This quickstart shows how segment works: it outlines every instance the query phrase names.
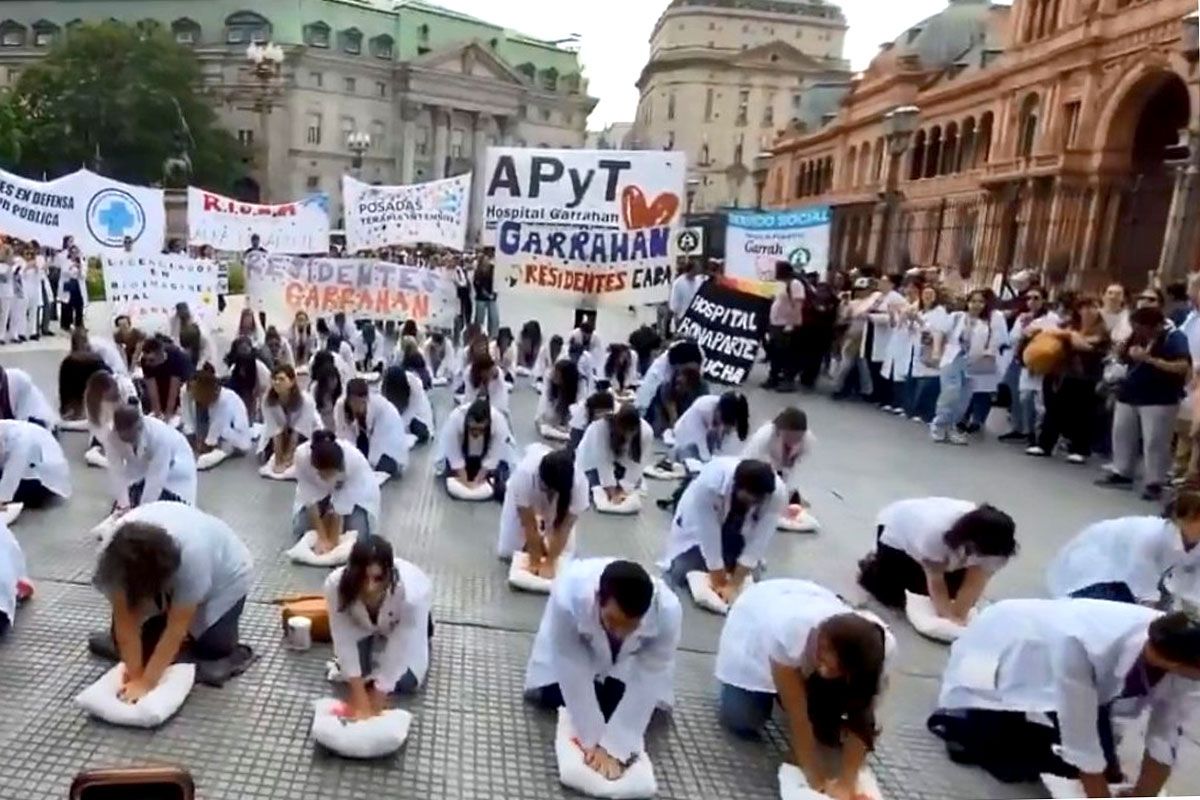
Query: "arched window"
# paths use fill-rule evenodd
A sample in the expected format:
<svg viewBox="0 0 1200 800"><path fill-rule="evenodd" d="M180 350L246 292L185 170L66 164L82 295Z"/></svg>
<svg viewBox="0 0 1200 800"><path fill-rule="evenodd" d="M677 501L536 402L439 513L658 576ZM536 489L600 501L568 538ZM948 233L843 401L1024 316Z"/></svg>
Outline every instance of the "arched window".
<svg viewBox="0 0 1200 800"><path fill-rule="evenodd" d="M959 143L959 137L958 126L956 122L952 122L946 127L945 138L940 166L938 172L942 175L952 174L957 159Z"/></svg>
<svg viewBox="0 0 1200 800"><path fill-rule="evenodd" d="M541 72L541 81L543 90L554 92L557 91L558 77L559 73L553 66Z"/></svg>
<svg viewBox="0 0 1200 800"><path fill-rule="evenodd" d="M360 55L362 50L363 33L358 29L354 27L341 31L339 39L340 49L347 54L354 55Z"/></svg>
<svg viewBox="0 0 1200 800"><path fill-rule="evenodd" d="M931 178L936 176L941 157L942 149L942 131L940 126L936 126L930 131L926 153L926 160L924 174L926 178Z"/></svg>
<svg viewBox="0 0 1200 800"><path fill-rule="evenodd" d="M857 185L864 186L868 183L868 178L870 166L871 150L869 143L863 142L860 148L859 162L857 172Z"/></svg>
<svg viewBox="0 0 1200 800"><path fill-rule="evenodd" d="M924 174L924 165L926 150L926 134L923 129L915 134L911 151L911 157L909 179L914 180L922 178Z"/></svg>
<svg viewBox="0 0 1200 800"><path fill-rule="evenodd" d="M23 47L26 42L26 28L22 25L12 20L5 20L0 26L0 47L7 48L16 48Z"/></svg>
<svg viewBox="0 0 1200 800"><path fill-rule="evenodd" d="M885 146L883 137L878 137L875 142L872 153L871 180L874 183L879 181L882 175Z"/></svg>
<svg viewBox="0 0 1200 800"><path fill-rule="evenodd" d="M305 26L303 33L304 43L308 46L316 48L329 48L331 41L331 31L330 26L323 22L316 22Z"/></svg>
<svg viewBox="0 0 1200 800"><path fill-rule="evenodd" d="M857 155L857 146L851 146L848 151L845 167L844 184L845 188L854 188L857 184L855 171L857 167L858 160Z"/></svg>
<svg viewBox="0 0 1200 800"><path fill-rule="evenodd" d="M198 23L187 17L174 20L171 26L172 34L176 42L182 45L190 46L199 42L201 37L201 29Z"/></svg>
<svg viewBox="0 0 1200 800"><path fill-rule="evenodd" d="M959 172L972 168L974 159L976 143L976 125L974 117L968 117L963 124L959 152L954 172Z"/></svg>
<svg viewBox="0 0 1200 800"><path fill-rule="evenodd" d="M536 71L536 67L531 63L527 62L517 66L516 70L523 75L531 82L535 79ZM649 121L649 113L648 111L647 121Z"/></svg>
<svg viewBox="0 0 1200 800"><path fill-rule="evenodd" d="M33 43L35 47L42 48L48 47L54 44L57 40L60 33L60 28L52 22L43 19L36 22L32 25L33 35Z"/></svg>
<svg viewBox="0 0 1200 800"><path fill-rule="evenodd" d="M1040 97L1035 93L1031 93L1022 102L1018 118L1017 133L1017 157L1026 158L1032 156L1038 132L1040 111Z"/></svg>
<svg viewBox="0 0 1200 800"><path fill-rule="evenodd" d="M975 154L974 166L987 164L990 160L990 151L992 143L994 122L994 112L988 111L982 116L980 121Z"/></svg>
<svg viewBox="0 0 1200 800"><path fill-rule="evenodd" d="M369 43L370 47L370 53L373 57L386 60L392 60L394 53L394 40L390 35L384 34L372 38Z"/></svg>
<svg viewBox="0 0 1200 800"><path fill-rule="evenodd" d="M270 40L272 28L270 23L265 17L250 11L240 11L228 16L225 21L226 34L225 39L227 44L243 45L255 42L265 43Z"/></svg>

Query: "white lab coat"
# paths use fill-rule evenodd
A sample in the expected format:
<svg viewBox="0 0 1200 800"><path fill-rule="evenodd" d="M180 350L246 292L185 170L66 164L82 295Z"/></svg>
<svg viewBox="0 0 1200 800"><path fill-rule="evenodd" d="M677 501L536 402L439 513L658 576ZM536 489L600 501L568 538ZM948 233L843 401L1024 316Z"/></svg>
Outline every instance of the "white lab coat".
<svg viewBox="0 0 1200 800"><path fill-rule="evenodd" d="M146 416L142 418L143 430L135 449L110 430L102 441L107 458L110 489L119 507L129 507L129 486L144 480L141 505L159 500L163 489L168 490L190 505L195 505L197 478L196 465L193 451L183 434L156 417Z"/></svg>
<svg viewBox="0 0 1200 800"><path fill-rule="evenodd" d="M1159 581L1168 570L1179 565L1200 566L1200 547L1185 551L1180 531L1172 521L1156 516L1139 516L1105 520L1088 526L1068 542L1053 559L1047 571L1049 593L1054 597L1064 597L1083 588L1101 583L1125 583L1139 602L1155 602L1160 598Z"/></svg>
<svg viewBox="0 0 1200 800"><path fill-rule="evenodd" d="M557 404L551 396L553 390L552 377L548 375L543 383L540 392L539 400L535 414L535 422L558 427L568 427L570 420L570 408L578 401L588 396L583 390L585 381L581 375L577 387L577 395L574 401L568 405L566 418L560 418L557 409Z"/></svg>
<svg viewBox="0 0 1200 800"><path fill-rule="evenodd" d="M428 627L432 602L432 584L425 572L410 562L396 557L397 585L383 598L374 623L361 599L341 610L338 586L347 567L335 569L324 582L324 593L329 610L331 638L341 674L347 678L364 677L358 651L358 642L370 636L381 636L386 642L382 649L375 648L373 656L379 667L366 679L373 680L380 691L388 692L410 669L420 685L424 683L429 663L429 646Z"/></svg>
<svg viewBox="0 0 1200 800"><path fill-rule="evenodd" d="M918 562L942 565L947 572L979 565L992 574L1007 563L1007 558L981 556L947 548L943 536L963 515L976 509L978 504L970 501L941 497L926 497L900 500L886 506L877 516L876 525L883 527L880 543L904 552Z"/></svg>
<svg viewBox="0 0 1200 800"><path fill-rule="evenodd" d="M311 442L306 442L297 448L295 459L297 485L293 505L293 515L326 498L330 499L334 513L344 517L352 514L356 507L361 507L367 513L372 530L378 528L381 502L381 492L373 471L365 456L361 454L352 442L338 440L337 444L343 451L344 471L330 480L324 479L312 464Z"/></svg>
<svg viewBox="0 0 1200 800"><path fill-rule="evenodd" d="M789 494L798 488L797 468L809 445L811 435L806 433L798 452L790 455L784 452L782 441L777 435L774 423L769 421L758 428L747 441L741 453L741 459L753 459L769 463L783 483Z"/></svg>
<svg viewBox="0 0 1200 800"><path fill-rule="evenodd" d="M687 488L679 501L671 526L661 567L666 570L674 559L698 546L709 570L723 570L725 566L722 549L722 527L732 504L734 489L734 473L743 459L736 457L718 457L707 463ZM745 540L745 546L738 564L754 571L763 562L787 500L784 484L777 476L774 492L757 507L749 510L743 523L742 534Z"/></svg>
<svg viewBox="0 0 1200 800"><path fill-rule="evenodd" d="M523 548L525 540L524 532L518 512L520 508L531 508L541 524L543 532L550 530L556 516L557 503L555 496L550 495L542 485L538 472L542 460L551 449L543 447L533 447L517 465L507 484L501 515L497 549L497 554L505 560ZM589 486L582 470L576 467L574 471L568 514L577 518L587 509L589 502ZM572 529L566 551L573 550L575 535Z"/></svg>
<svg viewBox="0 0 1200 800"><path fill-rule="evenodd" d="M1119 698L1127 677L1147 642L1149 624L1162 613L1139 605L1080 599L1015 599L1001 601L983 609L953 645L944 675L938 705L945 709L979 709L1035 713L1057 712L1062 741L1062 759L1083 771L1102 774L1106 765L1097 730L1097 709ZM1200 704L1200 684L1169 673L1144 697L1119 703L1113 710L1136 717L1149 706L1146 752L1159 763L1172 766L1184 724Z"/></svg>
<svg viewBox="0 0 1200 800"><path fill-rule="evenodd" d="M914 325L905 315L911 304L901 296L901 300L889 307L889 326L891 331L881 371L883 377L896 381L906 381L911 369L912 343L914 335Z"/></svg>
<svg viewBox="0 0 1200 800"><path fill-rule="evenodd" d="M643 376L636 393L635 404L643 415L651 405L660 386L669 380L673 372L668 359L669 348L656 356Z"/></svg>
<svg viewBox="0 0 1200 800"><path fill-rule="evenodd" d="M589 356L589 367L603 363L603 357L605 353L605 346L600 336L594 330L591 335L589 344L583 352ZM572 331L568 341L567 351L571 342L582 343L584 334L581 329L577 328ZM581 363L580 370L582 374L583 367ZM588 370L590 375L591 369Z"/></svg>
<svg viewBox="0 0 1200 800"><path fill-rule="evenodd" d="M447 472L451 473L464 468L466 455L463 442L468 405L460 405L449 414L438 435L435 459L435 464L445 464ZM502 461L514 467L516 463L516 445L506 416L493 407L490 411L490 437L482 457L482 467L490 472L494 472ZM483 450L481 441L478 447Z"/></svg>
<svg viewBox="0 0 1200 800"><path fill-rule="evenodd" d="M675 655L681 633L681 607L674 593L659 578L653 578L654 590L651 606L635 630L624 640L614 661L606 632L600 621L597 595L601 574L612 559L577 560L567 565L555 581L536 636L526 673L525 690L532 691L557 683L581 744L586 748L599 745L620 761L642 750L645 731L656 707L670 708L674 703ZM624 697L606 724L596 699L594 683L611 677L625 684Z"/></svg>
<svg viewBox="0 0 1200 800"><path fill-rule="evenodd" d="M409 401L407 407L400 412L404 431L409 431L413 420L417 420L424 424L432 436L435 430L433 409L430 400L420 377L407 369L404 373L409 386Z"/></svg>
<svg viewBox="0 0 1200 800"><path fill-rule="evenodd" d="M862 339L860 355L875 363L883 363L889 352L892 330L889 309L904 302L903 296L893 290L886 294L876 292L862 304L863 314L874 331L870 353L866 352L866 335Z"/></svg>
<svg viewBox="0 0 1200 800"><path fill-rule="evenodd" d="M644 420L640 420L640 448L641 460L637 461L631 458L628 448L622 458L615 457L610 442L611 417L606 416L592 422L585 430L576 452L576 464L579 470L585 473L594 469L598 474L600 487L611 487L619 485L615 475L615 468L619 463L625 471L619 486L628 492L634 491L642 482L643 462L652 456L653 434L651 426Z"/></svg>
<svg viewBox="0 0 1200 800"><path fill-rule="evenodd" d="M566 356L566 348L564 344L557 358L552 357L549 343L547 340L541 347L537 356L533 372L534 380L548 380L550 371L558 359Z"/></svg>
<svg viewBox="0 0 1200 800"><path fill-rule="evenodd" d="M1006 348L1010 343L1007 321L1003 313L998 310L994 310L991 315L989 328L990 332L990 338L988 342L989 352L993 352L1000 348ZM1006 366L1002 359L998 359L998 369L992 373L972 376L973 393L991 393L996 391L1003 377Z"/></svg>
<svg viewBox="0 0 1200 800"><path fill-rule="evenodd" d="M922 359L923 347L922 340L925 335L931 336L931 346L935 346L938 338L944 338L950 334L951 316L944 306L939 305L922 313L921 323L915 327L910 343L911 349L912 378L940 377L940 368L936 363L932 366L926 364Z"/></svg>
<svg viewBox="0 0 1200 800"><path fill-rule="evenodd" d="M355 444L360 433L366 433L369 443L367 459L372 467L376 467L384 456L390 456L402 470L407 466L410 451L406 427L399 412L394 405L380 394L371 391L368 395L364 425L360 425L357 419L348 414L344 396L335 407L336 432L338 439Z"/></svg>
<svg viewBox="0 0 1200 800"><path fill-rule="evenodd" d="M229 453L247 453L253 446L253 438L247 410L243 401L232 389L222 387L214 404L208 409L209 421L204 444L210 447L219 447ZM195 436L198 430L198 407L189 389L185 387L180 400L182 431L186 436Z"/></svg>
<svg viewBox="0 0 1200 800"><path fill-rule="evenodd" d="M307 391L300 391L301 402L296 410L288 412L281 403L273 405L268 404L265 393L260 405L263 422L263 432L258 441L258 452L263 452L280 433L289 430L309 440L315 432L323 427L313 396Z"/></svg>
<svg viewBox="0 0 1200 800"><path fill-rule="evenodd" d="M881 628L885 645L885 670L894 657L896 642L889 629L874 615L857 611L831 590L811 581L795 579L773 579L751 585L739 595L731 608L721 633L715 667L715 676L721 683L754 692L773 693L777 692L772 673L772 662L791 668L815 668L815 664L805 663L811 634L829 618L846 613L859 613Z"/></svg>
<svg viewBox="0 0 1200 800"><path fill-rule="evenodd" d="M17 599L17 582L27 576L27 569L24 556L17 540L7 525L0 521L0 611L6 615L10 623L10 627L15 627L15 614Z"/></svg>
<svg viewBox="0 0 1200 800"><path fill-rule="evenodd" d="M703 462L708 461L715 456L725 454L725 448L735 446L735 432L731 429L726 427L719 443L710 449L709 432L715 427L717 411L720 395L706 395L696 399L691 405L678 419L673 428L675 440L675 453L681 453L691 444L699 450L699 460Z"/></svg>
<svg viewBox="0 0 1200 800"><path fill-rule="evenodd" d="M458 367L453 346L447 341L443 357L436 362L431 353L433 341L429 340L422 347L422 353L432 380L442 380L450 384L458 373Z"/></svg>
<svg viewBox="0 0 1200 800"><path fill-rule="evenodd" d="M500 354L497 342L493 341L489 343L489 354L495 363L505 375L513 376L515 372L517 347L515 343L511 344L502 355Z"/></svg>
<svg viewBox="0 0 1200 800"><path fill-rule="evenodd" d="M88 336L89 348L100 357L111 373L115 376L129 376L130 372L123 350L113 339L99 336Z"/></svg>
<svg viewBox="0 0 1200 800"><path fill-rule="evenodd" d="M992 329L980 319L968 316L966 312L961 311L953 313L940 364L943 369L948 366L964 351L969 359L989 354L999 360L999 349L1002 342L996 338Z"/></svg>
<svg viewBox="0 0 1200 800"><path fill-rule="evenodd" d="M6 377L9 399L14 419L28 421L36 419L44 423L52 429L58 426L59 418L41 390L35 385L27 371L14 367L5 367L4 372Z"/></svg>
<svg viewBox="0 0 1200 800"><path fill-rule="evenodd" d="M11 502L22 480L32 478L61 498L70 498L72 491L69 466L61 446L50 431L36 424L19 420L0 420L0 502Z"/></svg>
<svg viewBox="0 0 1200 800"><path fill-rule="evenodd" d="M683 316L707 277L701 274L691 275L686 273L677 277L672 283L668 303L668 308L677 324Z"/></svg>
<svg viewBox="0 0 1200 800"><path fill-rule="evenodd" d="M508 383L500 372L486 385L486 395L493 407L506 414L510 412L510 389ZM463 383L464 389L464 395L463 402L469 406L481 393L481 387L476 387L471 380L469 367Z"/></svg>

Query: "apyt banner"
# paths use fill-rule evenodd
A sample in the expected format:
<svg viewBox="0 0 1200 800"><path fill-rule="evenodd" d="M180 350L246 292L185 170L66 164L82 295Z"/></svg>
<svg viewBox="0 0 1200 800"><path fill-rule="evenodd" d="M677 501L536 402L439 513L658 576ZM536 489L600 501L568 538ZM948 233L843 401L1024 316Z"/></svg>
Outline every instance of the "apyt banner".
<svg viewBox="0 0 1200 800"><path fill-rule="evenodd" d="M182 255L158 254L146 256L134 254L107 256L102 260L103 278L107 304L113 319L122 315L128 315L136 327L151 331L166 331L177 303L187 303L194 317L209 325L216 321L220 266L214 260L192 258Z"/></svg>
<svg viewBox="0 0 1200 800"><path fill-rule="evenodd" d="M217 251L242 252L250 248L252 235L260 238L260 246L270 253L310 255L328 254L330 232L328 195L319 192L296 202L273 205L247 203L189 186L187 215L188 227L188 243L193 246L210 245Z"/></svg>
<svg viewBox="0 0 1200 800"><path fill-rule="evenodd" d="M347 249L350 253L395 245L430 244L461 251L465 247L470 203L471 173L450 178L413 185L379 186L367 184L347 175L343 177L343 200Z"/></svg>
<svg viewBox="0 0 1200 800"><path fill-rule="evenodd" d="M161 253L165 238L166 220L162 190L129 185L83 170L46 182L35 181L0 170L0 233L47 246L59 247L66 236L71 236L84 255L96 256L124 252L127 238L132 253L146 256Z"/></svg>
<svg viewBox="0 0 1200 800"><path fill-rule="evenodd" d="M672 239L681 222L686 155L676 152L648 151L597 151L508 148L489 148L485 180L484 241L495 246L497 290L503 298L551 300L577 307L619 307L666 302L672 277Z"/></svg>
<svg viewBox="0 0 1200 800"><path fill-rule="evenodd" d="M753 367L768 326L771 300L758 294L740 291L734 282L719 278L703 283L680 322L677 335L697 341L705 356L703 372L707 378L723 384L740 385L745 382Z"/></svg>
<svg viewBox="0 0 1200 800"><path fill-rule="evenodd" d="M450 328L458 307L452 271L408 266L372 259L301 258L282 255L246 259L247 286L251 307L266 313L269 322L282 328L291 324L297 311L305 311L311 318L328 317L342 311L350 318L400 321L411 319L422 325Z"/></svg>

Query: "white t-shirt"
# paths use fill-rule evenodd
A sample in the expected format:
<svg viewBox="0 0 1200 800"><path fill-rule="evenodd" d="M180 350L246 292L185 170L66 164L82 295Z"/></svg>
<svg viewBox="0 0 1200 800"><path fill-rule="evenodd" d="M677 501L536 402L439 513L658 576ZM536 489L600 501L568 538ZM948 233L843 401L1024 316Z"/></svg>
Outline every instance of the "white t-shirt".
<svg viewBox="0 0 1200 800"><path fill-rule="evenodd" d="M918 562L944 565L947 570L954 570L981 565L993 573L1002 566L1008 559L970 555L947 548L944 539L945 533L964 515L978 508L978 504L970 501L941 497L910 498L895 502L882 509L877 516L877 525L884 527L879 542L902 551Z"/></svg>

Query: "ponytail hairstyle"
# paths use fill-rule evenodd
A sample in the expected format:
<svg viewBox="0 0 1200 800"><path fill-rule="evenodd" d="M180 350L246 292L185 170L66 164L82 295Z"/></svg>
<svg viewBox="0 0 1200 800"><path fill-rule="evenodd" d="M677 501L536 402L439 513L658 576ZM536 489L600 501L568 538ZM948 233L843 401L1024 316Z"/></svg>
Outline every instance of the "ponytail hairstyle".
<svg viewBox="0 0 1200 800"><path fill-rule="evenodd" d="M486 425L486 429L483 437L484 447L480 457L486 456L490 445L492 431L491 427L492 421L491 406L489 400L483 396L479 396L467 408L464 417L464 422L461 445L461 451L465 456L467 452L467 444L468 436L467 427L470 423Z"/></svg>
<svg viewBox="0 0 1200 800"><path fill-rule="evenodd" d="M575 475L574 453L566 448L550 452L542 458L538 470L539 479L546 489L556 494L556 506L554 527L559 527L568 516Z"/></svg>
<svg viewBox="0 0 1200 800"><path fill-rule="evenodd" d="M411 387L409 382L406 368L402 366L392 366L385 371L381 383L381 393L388 400L402 413L406 411L411 401Z"/></svg>
<svg viewBox="0 0 1200 800"><path fill-rule="evenodd" d="M585 412L587 420L589 423L598 419L603 415L613 414L615 407L615 399L611 393L607 391L597 391L585 400Z"/></svg>
<svg viewBox="0 0 1200 800"><path fill-rule="evenodd" d="M489 354L484 353L473 358L469 371L468 379L470 383L476 390L480 390L485 392L490 381L492 373L496 366L495 362Z"/></svg>
<svg viewBox="0 0 1200 800"><path fill-rule="evenodd" d="M642 458L641 445L641 418L635 407L630 404L623 404L610 419L608 424L609 434L609 444L615 458L619 458L626 455L633 462L640 463Z"/></svg>
<svg viewBox="0 0 1200 800"><path fill-rule="evenodd" d="M745 441L748 435L749 421L749 413L748 402L744 394L733 391L729 391L720 396L716 410L716 415L719 421L725 426L736 430L739 440Z"/></svg>
<svg viewBox="0 0 1200 800"><path fill-rule="evenodd" d="M371 534L358 538L351 550L347 564L338 582L338 611L345 612L358 600L362 592L369 568L373 566L379 566L383 572L388 593L396 591L399 581L393 548L389 542L381 536Z"/></svg>
<svg viewBox="0 0 1200 800"><path fill-rule="evenodd" d="M318 408L329 408L335 405L342 393L341 375L332 353L325 349L316 353L312 360L310 374L312 390Z"/></svg>
<svg viewBox="0 0 1200 800"><path fill-rule="evenodd" d="M111 373L102 370L92 373L87 381L83 396L84 406L89 423L94 426L100 426L103 421L101 417L103 409L103 403L108 402L117 405L121 403L121 397L117 382Z"/></svg>
<svg viewBox="0 0 1200 800"><path fill-rule="evenodd" d="M840 674L837 679L824 682L839 695L846 713L845 728L865 743L868 750L873 750L879 732L875 715L875 702L882 688L886 651L886 634L880 625L854 612L847 612L827 618L818 628L819 635L836 654Z"/></svg>
<svg viewBox="0 0 1200 800"><path fill-rule="evenodd" d="M353 420L355 415L350 404L352 399L361 399L365 400L369 399L370 393L369 386L364 379L355 377L347 383L345 400L343 402L343 411L347 420Z"/></svg>
<svg viewBox="0 0 1200 800"><path fill-rule="evenodd" d="M345 458L343 450L338 443L334 432L324 429L314 431L310 441L311 464L319 472L331 470L342 472L345 467Z"/></svg>
<svg viewBox="0 0 1200 800"><path fill-rule="evenodd" d="M549 398L554 404L555 410L559 419L564 420L568 419L570 406L574 404L578 398L581 379L578 367L575 363L568 360L562 360L555 363L548 388Z"/></svg>
<svg viewBox="0 0 1200 800"><path fill-rule="evenodd" d="M549 359L552 364L557 362L562 354L564 341L561 335L555 334L550 337L548 343Z"/></svg>
<svg viewBox="0 0 1200 800"><path fill-rule="evenodd" d="M606 361L604 367L604 374L611 383L615 383L619 388L624 389L627 376L632 365L632 361L630 355L631 351L628 345L619 342L610 344Z"/></svg>

